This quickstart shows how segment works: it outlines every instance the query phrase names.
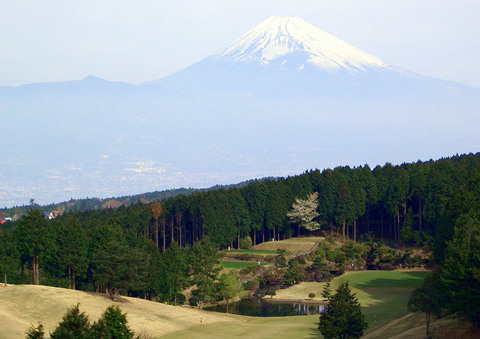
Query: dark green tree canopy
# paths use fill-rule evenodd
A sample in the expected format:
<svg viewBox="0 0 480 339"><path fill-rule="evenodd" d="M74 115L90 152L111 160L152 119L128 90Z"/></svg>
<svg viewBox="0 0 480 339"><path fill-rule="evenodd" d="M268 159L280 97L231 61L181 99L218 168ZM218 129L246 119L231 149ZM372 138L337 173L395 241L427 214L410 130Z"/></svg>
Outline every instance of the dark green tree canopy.
<svg viewBox="0 0 480 339"><path fill-rule="evenodd" d="M92 337L90 330L90 323L88 317L84 312L80 313L79 304L69 309L55 330L51 333L50 338L53 339L63 339L67 338L78 339L88 339Z"/></svg>
<svg viewBox="0 0 480 339"><path fill-rule="evenodd" d="M364 316L361 311L361 307L358 301L346 282L341 284L333 295L329 299L327 310L320 315L320 319L318 329L326 339L335 338L359 338L363 335L363 331L368 327Z"/></svg>
<svg viewBox="0 0 480 339"><path fill-rule="evenodd" d="M120 307L115 305L116 306L109 306L98 321L91 326L91 338L111 339L115 339L120 338L125 339L129 339L134 337L134 332L128 327L127 322L126 314L122 313Z"/></svg>

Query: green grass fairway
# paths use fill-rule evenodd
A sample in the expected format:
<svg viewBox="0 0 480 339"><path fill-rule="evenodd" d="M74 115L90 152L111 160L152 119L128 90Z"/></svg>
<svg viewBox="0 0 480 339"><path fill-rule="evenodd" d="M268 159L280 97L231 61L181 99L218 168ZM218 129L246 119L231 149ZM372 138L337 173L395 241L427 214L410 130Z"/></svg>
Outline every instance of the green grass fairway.
<svg viewBox="0 0 480 339"><path fill-rule="evenodd" d="M318 316L273 317L248 317L236 316L242 321L239 323L228 323L200 324L197 326L188 328L187 330L168 334L161 338L172 338L170 339L183 338L187 339L194 338L202 339L205 338L227 338L270 339L311 338L317 338L321 337L320 333L317 329L318 325Z"/></svg>
<svg viewBox="0 0 480 339"><path fill-rule="evenodd" d="M339 277L332 280L332 290L334 290L343 282L349 281L349 285L351 289L356 295L359 301L362 306L371 330L384 324L389 321L406 313L406 308L408 299L413 289L421 285L422 281L428 273L423 271L361 271L357 272L349 272ZM309 293L315 293L317 299L321 299L321 294L325 283L306 282L296 285L284 290L278 290L275 299L291 299L296 300L303 299L307 299Z"/></svg>
<svg viewBox="0 0 480 339"><path fill-rule="evenodd" d="M373 287L418 287L428 273L424 271L363 271L359 272L349 272L335 279L335 283L338 285L343 282L348 281L350 286L354 286L359 288L366 287L370 288Z"/></svg>
<svg viewBox="0 0 480 339"><path fill-rule="evenodd" d="M223 268L232 269L241 269L249 267L258 265L258 262L244 261L223 261L222 260L221 265ZM262 266L268 264L266 263L261 263Z"/></svg>

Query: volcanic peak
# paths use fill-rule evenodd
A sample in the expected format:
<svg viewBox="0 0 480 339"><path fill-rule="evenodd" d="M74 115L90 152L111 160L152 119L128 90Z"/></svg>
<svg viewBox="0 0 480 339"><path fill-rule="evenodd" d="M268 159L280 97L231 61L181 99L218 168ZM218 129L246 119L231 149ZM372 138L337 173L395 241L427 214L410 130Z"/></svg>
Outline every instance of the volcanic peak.
<svg viewBox="0 0 480 339"><path fill-rule="evenodd" d="M302 70L306 64L311 64L325 71L334 72L344 69L350 72L359 72L371 67L380 68L390 68L388 64L376 57L356 48L297 17L280 17L272 16L261 23L235 41L232 45L218 53L215 57L232 62L256 62L266 66L279 63L283 67L295 67ZM290 59L295 58L293 63Z"/></svg>

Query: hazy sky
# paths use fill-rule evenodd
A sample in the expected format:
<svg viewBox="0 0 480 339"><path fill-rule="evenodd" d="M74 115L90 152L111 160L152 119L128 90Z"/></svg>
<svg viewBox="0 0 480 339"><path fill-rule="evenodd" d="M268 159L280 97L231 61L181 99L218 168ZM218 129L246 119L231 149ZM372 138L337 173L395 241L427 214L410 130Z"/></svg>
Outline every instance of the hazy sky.
<svg viewBox="0 0 480 339"><path fill-rule="evenodd" d="M104 0L86 1L44 0L40 1L0 0L0 85L18 85L27 83L81 79L89 75L95 75L109 80L139 83L157 79L181 69L225 47L242 34L270 16L297 16L347 42L392 64L421 74L459 82L480 87L480 0L474 0L286 0L241 0L202 0L142 1Z"/></svg>

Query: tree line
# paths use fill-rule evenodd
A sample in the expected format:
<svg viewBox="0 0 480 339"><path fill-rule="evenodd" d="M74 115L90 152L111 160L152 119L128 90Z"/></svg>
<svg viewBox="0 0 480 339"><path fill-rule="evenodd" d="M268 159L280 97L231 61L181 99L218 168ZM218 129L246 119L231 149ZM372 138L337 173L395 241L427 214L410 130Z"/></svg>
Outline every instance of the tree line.
<svg viewBox="0 0 480 339"><path fill-rule="evenodd" d="M387 240L430 245L435 249L435 258L439 263L444 256L446 245L453 237L456 217L469 208L480 192L480 154L469 154L432 161L393 165L389 163L371 169L368 165L351 168L346 166L323 170L311 170L297 176L256 180L239 187L194 192L147 204L137 203L112 209L67 212L53 220L46 220L40 210L32 208L16 222L8 222L0 228L0 268L7 282L7 275L11 282L42 284L108 292L113 295L120 292L164 300L174 300L179 287L191 282L195 269L192 265L193 252L198 244L211 248L237 247L248 238L254 244L273 239L281 239L312 232L301 222L292 222L288 215L296 201L307 201L314 193L318 202L314 223L324 232L337 234L344 239L355 240L360 237L375 237ZM176 280L170 278L182 270L187 272ZM167 280L178 281L170 290L162 285L170 286ZM166 262L170 255L176 258L170 263Z"/></svg>
<svg viewBox="0 0 480 339"><path fill-rule="evenodd" d="M452 198L464 191L475 195L472 184L478 181L480 173L480 154L470 154L432 161L403 164L395 166L389 163L371 169L368 165L351 168L346 166L323 170L312 170L296 176L251 181L246 186L192 193L188 196L180 196L165 200L159 204L151 222L144 232L163 251L174 242L183 247L192 244L206 235L214 242L223 248L238 247L242 238L249 236L255 244L273 239L277 240L308 233L299 223L290 223L287 215L296 199L307 199L312 192L318 194L318 216L315 221L327 232L338 233L345 239L354 239L367 234L379 238L421 244L439 232L440 236L438 244L443 246L441 239L444 234L452 231L452 225L445 225L445 215L460 206L452 206Z"/></svg>
<svg viewBox="0 0 480 339"><path fill-rule="evenodd" d="M433 249L433 253L436 263L435 269L424 281L421 287L415 290L407 304L410 311L426 313L426 335L430 337L429 325L432 317L442 317L448 315L455 314L461 318L470 322L475 329L480 329L480 180L473 178L471 180L459 185L451 190L450 197L445 203L446 208L440 216L440 220L435 229L435 241ZM468 172L474 172L476 168L468 168Z"/></svg>
<svg viewBox="0 0 480 339"><path fill-rule="evenodd" d="M436 234L453 231L451 225L445 225L445 214L458 207L451 204L452 199L462 191L472 192L473 184L479 179L480 163L480 154L470 154L432 161L403 164L395 166L389 163L371 169L368 165L351 168L346 166L323 170L312 170L296 176L251 181L246 186L192 193L188 196L180 196L164 200L156 206L150 206L152 219L141 232L148 237L163 251L175 241L182 248L208 235L212 241L222 247L238 247L242 238L249 236L255 244L273 239L279 240L309 232L298 223L290 223L287 215L296 199L305 199L315 191L318 196L318 216L315 221L325 230L341 234L344 239L356 240L359 236L367 234L379 238L420 244Z"/></svg>

